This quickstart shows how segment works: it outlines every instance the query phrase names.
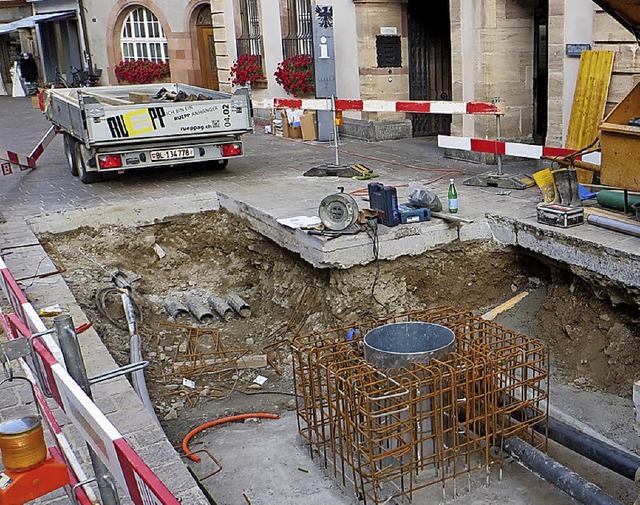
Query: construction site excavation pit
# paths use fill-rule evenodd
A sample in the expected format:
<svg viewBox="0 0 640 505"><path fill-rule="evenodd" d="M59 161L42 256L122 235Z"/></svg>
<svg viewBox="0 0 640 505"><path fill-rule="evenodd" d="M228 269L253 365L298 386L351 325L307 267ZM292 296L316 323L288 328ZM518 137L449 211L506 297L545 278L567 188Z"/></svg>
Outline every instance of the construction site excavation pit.
<svg viewBox="0 0 640 505"><path fill-rule="evenodd" d="M281 421L264 421L246 428L262 441L271 432L277 453L248 471L266 474L245 477L255 497L260 496L260 484L272 470L277 479L305 479L311 467L319 467L334 503L383 503L382 495L375 494L387 484L373 481L354 488L353 475L369 475L362 465L348 475L346 470L352 462L345 452L323 450L323 428L315 414L304 422L304 414L324 411L299 388L325 376L314 376L316 368L342 374L339 362L310 367L309 363L320 358L322 336L340 330L335 352L368 368L372 350L378 353L386 340L367 342L366 332L385 325L439 324L457 314L456 344L444 337L430 348L400 349L401 353L433 354L440 347L447 352L434 354L436 365L427 363L419 370L446 369L463 365L474 371L486 357L463 342L463 329L496 307L525 292L512 307L492 316L492 322L540 347L541 374L535 388L541 395L532 405L545 412L547 386L553 415L555 406L566 415L630 451L640 453L640 439L633 429L632 385L640 376L638 306L621 299L617 290L562 265L492 241L453 242L422 254L343 269L314 267L253 230L235 215L223 210L173 216L135 227L108 225L40 235L64 264L63 276L78 303L119 365L129 364L129 332L113 278L116 271L130 283L144 359L151 362L145 372L153 407L170 441L177 447L188 432L203 423L236 414L267 412L281 415ZM480 472L467 477L462 465L452 472L445 495L450 500L453 486L460 503L502 503L523 481L510 484L508 475L523 475L508 457L487 453L490 448L479 445L457 447L477 463ZM238 472L232 476L233 456L252 444L249 432L230 426L217 428L220 438L192 442L192 450L204 447L223 463L222 471L203 482L218 503L243 503ZM635 484L550 442L549 453L562 463L576 463L578 471L623 503L632 503L638 494ZM251 503L315 503L310 496L321 492L276 482L270 485L268 496L254 499ZM534 503L555 499L548 485L541 483L512 503ZM408 477L414 473L403 454L387 467L389 480ZM216 311L214 302L230 302L230 298L244 302L243 311ZM401 409L442 405L443 391L435 402L402 403ZM414 378L408 389L434 392L424 378ZM442 501L442 483L429 488L424 498ZM208 309L193 315L194 299L207 302ZM380 404L371 407L383 410L388 427L392 407ZM444 429L442 444L461 439ZM362 378L371 387L379 387L361 368ZM486 491L486 467L491 467L492 483ZM290 427L285 436L277 423L288 420ZM169 314L167 300L183 308ZM475 382L461 381L472 395ZM393 419L405 425L408 418L402 413ZM395 444L392 433L385 442L387 449ZM423 439L413 450L425 453ZM289 456L297 462L292 468L284 462ZM398 503L410 495L396 492ZM469 412L468 423L481 423ZM295 451L284 443L285 438L296 445ZM341 399L349 400L347 387ZM525 367L538 367L532 360ZM343 427L353 421L345 417Z"/></svg>

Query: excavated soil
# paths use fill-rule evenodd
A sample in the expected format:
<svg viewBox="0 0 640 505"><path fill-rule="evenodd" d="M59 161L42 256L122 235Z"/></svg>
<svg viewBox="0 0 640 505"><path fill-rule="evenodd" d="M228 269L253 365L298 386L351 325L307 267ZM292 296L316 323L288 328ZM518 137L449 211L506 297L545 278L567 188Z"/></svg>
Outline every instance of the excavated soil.
<svg viewBox="0 0 640 505"><path fill-rule="evenodd" d="M631 311L599 299L580 280L512 249L488 242L457 243L414 257L406 257L343 270L316 269L257 233L229 213L222 211L178 216L144 227L132 228L109 226L100 229L82 228L66 233L41 237L52 242L68 268L64 275L71 290L117 362L124 365L129 359L129 337L119 299L112 290L111 273L118 269L124 271L132 282L132 295L137 306L144 358L152 362L147 373L150 392L156 410L171 440L177 442L195 425L225 415L250 411L276 412L294 408L291 356L284 342L293 333L325 329L436 305L450 305L482 313L523 289L541 292L545 302L533 312L515 310L514 329L532 334L550 343L555 377L581 388L594 388L628 397L631 378L640 376L640 358L635 356L639 338ZM172 321L162 304L166 296L227 296L237 294L252 308L250 317L225 320L215 315L199 322L185 314ZM237 369L236 359L269 355L270 365ZM202 338L195 344L187 340L184 326L198 327ZM268 380L261 386L253 382L259 375Z"/></svg>

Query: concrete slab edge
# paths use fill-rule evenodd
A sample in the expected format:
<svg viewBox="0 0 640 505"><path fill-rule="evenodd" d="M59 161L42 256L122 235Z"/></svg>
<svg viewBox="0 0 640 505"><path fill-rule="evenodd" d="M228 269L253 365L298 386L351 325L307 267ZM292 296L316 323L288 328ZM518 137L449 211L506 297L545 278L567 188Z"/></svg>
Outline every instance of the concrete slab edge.
<svg viewBox="0 0 640 505"><path fill-rule="evenodd" d="M640 255L615 249L593 242L561 233L556 231L519 220L501 216L488 214L487 218L491 229L496 240L506 245L516 245L557 261L592 272L629 287L640 288L640 270L638 266L640 259Z"/></svg>
<svg viewBox="0 0 640 505"><path fill-rule="evenodd" d="M219 195L221 207L245 220L253 230L270 239L280 246L295 253L316 268L336 268L345 269L360 265L364 265L374 261L373 238L366 233L331 238L315 236L300 230L296 230L279 224L276 219L268 213L222 193ZM379 226L379 260L391 260L408 254L415 256L456 240L468 241L493 239L493 234L486 219L480 219L469 224L461 225L435 219L429 222L411 224L395 227Z"/></svg>

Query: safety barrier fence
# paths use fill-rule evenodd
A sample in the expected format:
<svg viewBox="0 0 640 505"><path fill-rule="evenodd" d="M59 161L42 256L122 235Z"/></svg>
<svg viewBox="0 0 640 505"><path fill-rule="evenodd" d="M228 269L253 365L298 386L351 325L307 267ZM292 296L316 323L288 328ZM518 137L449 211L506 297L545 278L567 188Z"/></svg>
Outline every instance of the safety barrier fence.
<svg viewBox="0 0 640 505"><path fill-rule="evenodd" d="M548 157L565 157L570 156L577 160L585 161L596 165L600 164L601 156L601 152L592 152L581 154L572 149L502 141L486 139L478 139L467 137L462 137L438 135L438 147L444 148L475 152L518 157L532 159L541 159L543 156Z"/></svg>
<svg viewBox="0 0 640 505"><path fill-rule="evenodd" d="M284 109L282 108L334 111L389 112L423 113L430 114L469 114L492 115L504 115L504 102L489 103L483 102L425 101L421 100L398 101L376 100L330 99L332 98L314 99L302 99L274 98L272 99L252 100L252 107L260 109Z"/></svg>
<svg viewBox="0 0 640 505"><path fill-rule="evenodd" d="M70 447L48 405L43 391L48 391L56 403L65 413L83 439L95 452L116 480L136 505L179 505L178 500L148 466L68 373L62 362L60 349L33 307L4 262L0 258L0 285L13 311L5 317L0 313L4 329L10 339L26 338L35 352L27 374L39 378L34 385L36 401L46 423L73 474L72 481L77 482L86 480L74 462L74 457L70 452ZM93 503L86 491L79 487L76 491L77 500L83 505Z"/></svg>
<svg viewBox="0 0 640 505"><path fill-rule="evenodd" d="M35 169L39 158L58 132L58 127L52 126L28 156L23 155L10 150L0 148L0 175L7 176L19 171L25 171L31 169Z"/></svg>

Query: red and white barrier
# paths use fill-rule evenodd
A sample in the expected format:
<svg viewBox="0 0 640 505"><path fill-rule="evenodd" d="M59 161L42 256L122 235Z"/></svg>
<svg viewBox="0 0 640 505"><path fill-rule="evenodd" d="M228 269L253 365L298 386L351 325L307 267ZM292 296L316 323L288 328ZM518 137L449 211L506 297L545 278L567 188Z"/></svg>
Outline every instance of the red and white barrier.
<svg viewBox="0 0 640 505"><path fill-rule="evenodd" d="M61 427L55 418L51 409L31 369L24 359L18 359L25 376L33 385L34 397L38 407L38 411L42 414L45 423L55 440L58 451L49 450L57 460L64 463L68 466L72 485L86 481L88 478L81 466L80 462L73 451L68 440L62 431ZM28 336L32 333L15 314L11 314L6 318L0 309L0 323L9 339L20 338L20 335ZM76 488L75 497L81 505L93 505L99 501L90 486ZM33 345L40 346L40 352L55 363L55 360L40 342L35 341ZM71 489L66 489L67 494L71 494Z"/></svg>
<svg viewBox="0 0 640 505"><path fill-rule="evenodd" d="M389 112L401 112L435 114L473 114L500 115L504 114L504 106L502 102L498 104L479 102L424 101L417 100L409 101L361 100L355 100L335 99L335 111ZM263 100L252 100L252 107L263 109L281 109L285 108L330 111L334 108L331 99L296 99L275 98Z"/></svg>
<svg viewBox="0 0 640 505"><path fill-rule="evenodd" d="M52 126L47 132L29 155L27 156L8 150L0 148L0 175L10 175L17 172L37 168L37 161L47 147L51 142L59 130L56 126Z"/></svg>
<svg viewBox="0 0 640 505"><path fill-rule="evenodd" d="M176 505L180 503L139 456L106 417L76 383L56 356L63 356L57 344L48 334L33 342L34 348L43 366L45 379L55 401L63 410L83 438L94 450L104 464L136 505ZM9 338L27 338L37 332L45 331L46 327L31 304L2 259L0 259L0 285L14 312L8 316L9 325L2 316L3 325ZM61 432L55 418L46 414L44 420L57 438ZM39 396L35 398L40 403ZM47 403L42 396L42 402Z"/></svg>
<svg viewBox="0 0 640 505"><path fill-rule="evenodd" d="M517 143L465 137L459 137L438 135L438 146L442 148L455 149L467 151L513 156L534 159L539 159L543 156L562 157L573 155L577 150L563 148ZM580 160L599 165L601 160L601 153L596 152L586 154L578 155L574 158Z"/></svg>

